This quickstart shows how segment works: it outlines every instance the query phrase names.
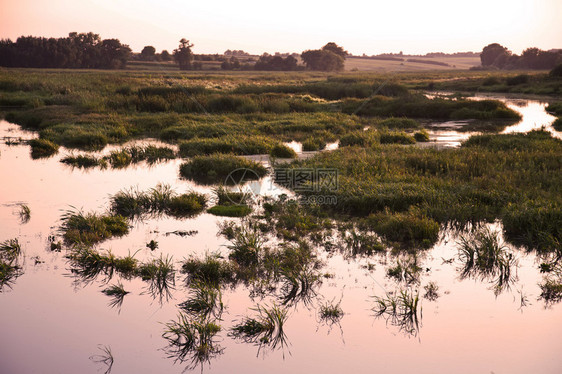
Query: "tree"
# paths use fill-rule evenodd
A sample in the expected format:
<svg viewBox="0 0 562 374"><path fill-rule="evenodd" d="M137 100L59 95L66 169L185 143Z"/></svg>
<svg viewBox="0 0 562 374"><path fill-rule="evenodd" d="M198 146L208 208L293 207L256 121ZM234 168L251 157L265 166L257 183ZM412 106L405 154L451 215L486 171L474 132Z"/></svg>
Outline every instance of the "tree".
<svg viewBox="0 0 562 374"><path fill-rule="evenodd" d="M182 38L178 48L174 50L174 59L179 65L180 70L191 70L192 68L191 64L193 60L193 54L191 49L194 45L184 38Z"/></svg>
<svg viewBox="0 0 562 374"><path fill-rule="evenodd" d="M154 47L152 46L145 46L141 52L140 56L142 60L149 61L154 60L156 55L156 51Z"/></svg>
<svg viewBox="0 0 562 374"><path fill-rule="evenodd" d="M333 42L328 42L323 48L322 46L322 50L326 51L330 51L341 57L342 57L344 60L349 53L335 43Z"/></svg>
<svg viewBox="0 0 562 374"><path fill-rule="evenodd" d="M167 50L163 50L160 54L160 57L162 61L171 61L172 58L170 54Z"/></svg>
<svg viewBox="0 0 562 374"><path fill-rule="evenodd" d="M493 43L483 48L483 50L480 55L482 66L492 66L503 67L503 65L507 59L512 53L506 48L497 43Z"/></svg>
<svg viewBox="0 0 562 374"><path fill-rule="evenodd" d="M329 50L320 49L322 50L312 50L304 51L301 55L301 57L307 67L312 70L329 71L339 71L343 70L344 66L344 58L341 56Z"/></svg>

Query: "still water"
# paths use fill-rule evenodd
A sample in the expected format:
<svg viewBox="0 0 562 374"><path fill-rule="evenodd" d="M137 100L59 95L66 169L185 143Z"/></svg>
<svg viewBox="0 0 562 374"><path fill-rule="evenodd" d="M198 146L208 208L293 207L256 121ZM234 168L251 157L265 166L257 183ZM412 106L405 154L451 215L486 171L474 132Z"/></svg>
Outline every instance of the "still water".
<svg viewBox="0 0 562 374"><path fill-rule="evenodd" d="M462 264L458 255L458 234L444 230L437 245L421 254L418 263L423 270L413 287L420 291L421 310L419 327L409 332L390 319L374 316L374 297L399 289L402 283L387 276L387 270L399 260L389 254L354 258L338 252L322 252L324 278L311 302L291 307L285 328L288 344L284 349L268 350L228 337L228 330L258 305L272 304L273 298L250 298L248 289L242 285L222 291L225 308L218 341L223 351L208 364L193 370L214 373L373 373L560 373L562 369L562 306L546 304L539 296L543 276L539 271L540 259L510 246L506 249L516 258L512 281L498 293L493 286L493 279L461 276ZM109 306L110 299L100 291L109 285L101 280L85 282L71 274L64 249L60 252L50 250L49 235L57 235L62 213L73 207L89 211L105 212L109 205L109 196L130 187L146 190L160 183L170 184L178 193L193 190L212 195L211 189L178 178L179 159L151 166L143 164L119 170L75 170L59 162L68 151L63 150L50 159L31 160L27 145L7 145L4 140L0 145L0 241L18 237L24 256L23 273L10 288L4 287L0 294L0 373L103 373L106 367L92 357L100 354L99 346L110 347L114 358L112 373L182 373L188 365L175 362L166 352L166 342L162 337L166 323L177 318L179 304L187 298L188 291L181 275L177 274L175 287L169 300L152 297L141 279L121 280L128 293L120 309ZM172 255L178 269L181 260L191 255L202 257L207 252L227 253L227 240L217 236L217 223L228 220L205 213L185 221L165 217L134 223L130 235L104 242L97 248L108 249L120 257L135 252L135 259L144 260L166 254ZM523 114L524 120L504 131L527 131L552 122L541 103L530 101L516 103L507 100L508 105ZM319 306L327 301L340 300L345 314L340 323L331 325L322 322L318 316ZM32 138L34 134L21 131L17 126L1 121L0 137ZM22 202L31 208L31 219L26 224L19 221L18 212ZM264 195L279 193L267 178L258 188ZM424 297L424 289L431 281L438 286L437 297ZM152 251L145 246L153 239L159 243L158 249ZM175 235L176 231L196 231L188 236ZM501 233L501 225L497 222L489 227ZM445 135L432 132L436 139ZM448 139L451 144L461 139Z"/></svg>

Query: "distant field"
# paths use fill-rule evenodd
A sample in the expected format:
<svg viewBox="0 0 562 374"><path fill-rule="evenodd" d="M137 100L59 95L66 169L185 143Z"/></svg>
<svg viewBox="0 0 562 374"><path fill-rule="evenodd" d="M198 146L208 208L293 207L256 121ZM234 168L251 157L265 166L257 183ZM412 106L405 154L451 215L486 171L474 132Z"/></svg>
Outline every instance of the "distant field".
<svg viewBox="0 0 562 374"><path fill-rule="evenodd" d="M345 70L348 71L354 70L361 71L378 71L382 72L393 71L413 71L436 70L469 69L470 67L480 65L480 57L442 57L438 58L418 57L411 57L413 59L419 60L440 62L448 64L450 66L436 65L416 62L400 61L380 60L364 58L347 58L345 64ZM404 57L405 60L410 59L410 57Z"/></svg>

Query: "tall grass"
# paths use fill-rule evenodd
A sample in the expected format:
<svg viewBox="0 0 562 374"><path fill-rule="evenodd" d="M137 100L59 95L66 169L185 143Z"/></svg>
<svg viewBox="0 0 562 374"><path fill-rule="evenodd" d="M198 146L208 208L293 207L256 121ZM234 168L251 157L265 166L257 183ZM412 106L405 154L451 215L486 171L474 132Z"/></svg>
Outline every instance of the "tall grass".
<svg viewBox="0 0 562 374"><path fill-rule="evenodd" d="M123 236L129 232L128 224L125 218L120 215L100 215L94 212L84 213L83 211L74 209L66 211L61 218L62 224L60 229L63 234L64 241L70 245L84 244L89 245L94 244L114 236Z"/></svg>

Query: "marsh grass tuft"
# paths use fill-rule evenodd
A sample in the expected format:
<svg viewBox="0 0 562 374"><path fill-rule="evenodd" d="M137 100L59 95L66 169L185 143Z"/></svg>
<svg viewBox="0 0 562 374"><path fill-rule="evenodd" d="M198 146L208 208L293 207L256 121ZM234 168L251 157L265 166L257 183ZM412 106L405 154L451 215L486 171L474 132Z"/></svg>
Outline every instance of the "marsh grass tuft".
<svg viewBox="0 0 562 374"><path fill-rule="evenodd" d="M148 262L142 263L137 268L136 273L143 281L148 282L148 287L146 292L154 299L159 301L161 303L170 299L175 288L175 270L172 257L168 255L159 255L161 256Z"/></svg>
<svg viewBox="0 0 562 374"><path fill-rule="evenodd" d="M120 312L124 299L125 295L129 294L131 292L126 291L122 283L118 283L107 288L101 291L107 296L111 297L111 301L109 302L109 306L113 308L117 308Z"/></svg>
<svg viewBox="0 0 562 374"><path fill-rule="evenodd" d="M335 303L335 299L331 301L327 301L319 306L319 317L320 321L330 326L335 324L339 324L341 320L345 314L341 306L341 300Z"/></svg>
<svg viewBox="0 0 562 374"><path fill-rule="evenodd" d="M239 323L232 327L230 335L236 338L241 339L246 342L258 345L260 349L265 346L269 347L273 350L279 348L283 349L287 344L287 338L283 328L288 316L287 310L275 305L271 307L258 306L253 310L258 313L256 317L246 317Z"/></svg>
<svg viewBox="0 0 562 374"><path fill-rule="evenodd" d="M202 370L205 363L210 363L211 359L221 354L223 350L218 344L215 337L221 331L221 326L214 321L204 319L194 318L187 314L179 312L178 321L173 321L166 324L166 329L162 336L168 343L166 350L169 357L180 363L189 362L187 369L193 369L200 365Z"/></svg>
<svg viewBox="0 0 562 374"><path fill-rule="evenodd" d="M211 317L216 320L220 320L224 309L220 287L215 287L215 285L204 283L200 281L195 281L190 283L190 295L189 299L179 304L179 307L188 314L200 317L202 319L206 319Z"/></svg>
<svg viewBox="0 0 562 374"><path fill-rule="evenodd" d="M42 158L46 158L50 157L58 152L59 146L51 141L46 139L33 139L29 141L31 148L31 157L34 159Z"/></svg>
<svg viewBox="0 0 562 374"><path fill-rule="evenodd" d="M31 211L28 205L24 204L20 204L20 209L19 214L20 222L23 224L28 223L31 217Z"/></svg>
<svg viewBox="0 0 562 374"><path fill-rule="evenodd" d="M120 215L100 215L93 212L89 213L85 213L80 210L72 209L65 212L61 218L62 224L60 230L62 231L65 242L70 245L84 244L89 245L94 244L114 236L123 236L129 232L129 228L126 218Z"/></svg>
<svg viewBox="0 0 562 374"><path fill-rule="evenodd" d="M5 242L0 243L0 293L6 287L11 289L16 279L23 274L23 268L19 261L22 253L18 238L4 241Z"/></svg>
<svg viewBox="0 0 562 374"><path fill-rule="evenodd" d="M417 335L419 331L419 326L422 316L421 306L419 302L419 294L411 289L407 288L393 293L388 293L383 297L374 296L375 305L372 310L374 311L376 317L384 317L386 321L397 327L402 331L408 335Z"/></svg>
<svg viewBox="0 0 562 374"><path fill-rule="evenodd" d="M240 157L229 154L215 154L207 156L197 156L188 161L180 166L180 174L183 178L193 180L200 183L209 184L223 183L224 184L232 184L239 183L243 181L259 179L267 174L267 170L262 164Z"/></svg>
<svg viewBox="0 0 562 374"><path fill-rule="evenodd" d="M516 270L518 266L517 260L513 254L509 252L507 247L500 243L499 234L490 230L489 228L484 227L468 235L461 236L458 242L459 248L458 257L462 265L460 270L461 278L469 278L469 277L491 282L493 285L494 293L497 295L510 287L517 279Z"/></svg>
<svg viewBox="0 0 562 374"><path fill-rule="evenodd" d="M207 203L207 199L205 195L194 192L178 195L168 184L159 184L155 187L145 192L132 188L121 191L111 197L111 211L130 218L137 218L142 219L146 216L158 216L162 214L167 214L179 218L193 216L203 211Z"/></svg>

